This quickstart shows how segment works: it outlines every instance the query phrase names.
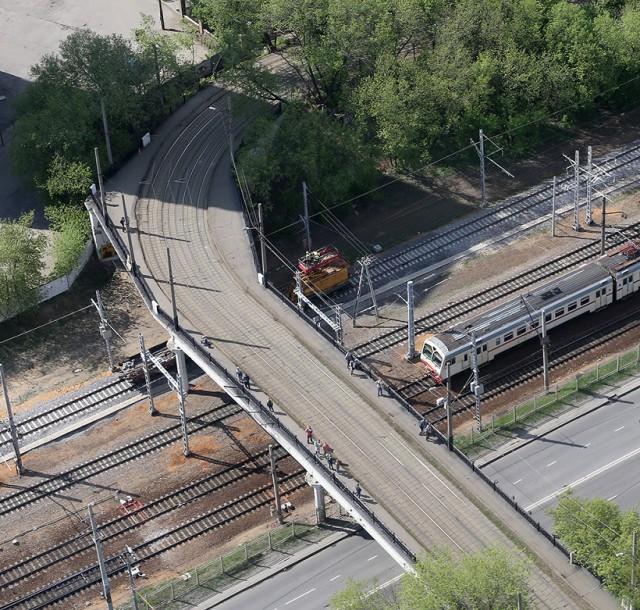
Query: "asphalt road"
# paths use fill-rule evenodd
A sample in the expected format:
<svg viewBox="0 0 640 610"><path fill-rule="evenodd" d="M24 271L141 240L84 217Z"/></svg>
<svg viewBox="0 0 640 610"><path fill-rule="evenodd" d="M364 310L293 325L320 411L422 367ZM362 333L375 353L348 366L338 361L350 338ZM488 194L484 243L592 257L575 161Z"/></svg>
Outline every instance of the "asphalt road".
<svg viewBox="0 0 640 610"><path fill-rule="evenodd" d="M219 610L245 610L249 608L256 610L318 610L328 607L330 598L346 586L348 579L372 581L375 577L380 587L403 574L402 569L364 532L344 539L333 546L278 574L216 606Z"/></svg>
<svg viewBox="0 0 640 610"><path fill-rule="evenodd" d="M640 425L638 412L640 389L628 394L618 401L594 411L519 449L513 453L483 468L484 472L499 483L500 487L516 500L550 531L552 518L545 512L557 503L559 494L571 487L579 497L613 499L624 510L634 507L640 500L640 481L636 475L640 470Z"/></svg>

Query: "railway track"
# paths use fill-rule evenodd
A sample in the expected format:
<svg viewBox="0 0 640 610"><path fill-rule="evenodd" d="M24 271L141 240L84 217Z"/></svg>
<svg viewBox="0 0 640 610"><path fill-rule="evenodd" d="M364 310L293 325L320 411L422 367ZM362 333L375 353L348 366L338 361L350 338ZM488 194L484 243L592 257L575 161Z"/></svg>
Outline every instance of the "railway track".
<svg viewBox="0 0 640 610"><path fill-rule="evenodd" d="M139 439L114 451L73 468L34 485L19 490L3 497L0 507L0 516L7 514L26 507L50 496L54 496L60 492L93 476L120 466L128 462L149 454L180 440L182 436L181 425L177 423L163 430ZM209 426L242 412L241 408L234 404L220 407L187 422L189 434L193 434Z"/></svg>
<svg viewBox="0 0 640 610"><path fill-rule="evenodd" d="M630 329L637 327L640 317L640 311L632 311L620 315L577 339L564 343L550 351L551 371L557 370L593 350L622 335ZM485 391L482 397L483 403L499 397L511 389L529 382L542 376L541 354L537 351L516 364L493 376L482 376ZM446 390L427 375L396 389L401 396L423 413L434 425L447 421L445 408L437 406L435 398L446 397ZM471 393L467 391L454 398L453 417L473 412L475 408L475 400ZM416 398L428 391L434 398L432 406L425 407Z"/></svg>
<svg viewBox="0 0 640 610"><path fill-rule="evenodd" d="M63 424L67 424L80 417L85 417L109 405L117 400L122 401L135 396L143 397L146 391L140 365L122 374L116 379L110 379L88 391L69 398L60 403L53 402L50 406L28 412L15 414L15 422L17 433L22 445L29 441L40 437ZM0 430L0 455L12 452L10 430L6 427ZM174 357L169 350L161 349L153 353L165 363Z"/></svg>
<svg viewBox="0 0 640 610"><path fill-rule="evenodd" d="M132 519L139 511L113 518L100 526L100 537L103 544L118 537L139 526L144 518L145 523L180 508L189 503L209 495L267 468L270 464L269 451L265 450L243 461L153 500L144 505L140 520ZM0 570L0 586L6 590L62 562L86 552L93 552L93 542L89 530L42 552L26 558L15 564ZM275 460L281 460L289 455L278 445L274 450Z"/></svg>
<svg viewBox="0 0 640 610"><path fill-rule="evenodd" d="M416 272L425 267L425 263L433 264L449 257L468 247L472 243L480 243L495 236L497 226L501 232L508 232L530 222L534 222L550 213L553 190L552 182L548 181L508 199L503 203L483 210L446 228L432 232L420 240L377 259L369 266L369 273L374 289L382 288L389 283ZM607 180L625 182L603 189L601 183L596 186L610 195L629 186L627 180L631 178L635 183L640 164L640 142L636 141L626 149L605 156L596 163L606 170ZM573 204L573 176L557 180L556 201L558 209ZM333 298L343 304L352 302L356 297L359 273L355 275L351 286L336 293Z"/></svg>
<svg viewBox="0 0 640 610"><path fill-rule="evenodd" d="M148 560L204 534L221 527L273 502L273 490L270 483L261 486L246 494L213 509L207 513L189 520L132 548L136 558L136 563L141 563ZM34 610L51 606L100 582L100 573L97 566L90 566L66 578L51 584L44 588L30 593L3 606L1 610ZM280 481L281 492L287 494L306 486L305 471L300 468L295 472L285 476ZM105 558L107 572L110 578L126 569L120 554Z"/></svg>
<svg viewBox="0 0 640 610"><path fill-rule="evenodd" d="M592 242L574 250L568 254L557 257L534 268L523 272L496 285L479 292L467 299L442 307L415 321L416 334L444 328L454 324L473 312L505 297L522 292L527 288L544 280L575 268L599 255L600 243ZM358 359L364 359L406 341L407 330L405 326L383 334L365 343L358 345L351 350ZM608 235L607 251L613 250L619 247L629 239L636 239L640 234L640 223L636 223L617 233Z"/></svg>

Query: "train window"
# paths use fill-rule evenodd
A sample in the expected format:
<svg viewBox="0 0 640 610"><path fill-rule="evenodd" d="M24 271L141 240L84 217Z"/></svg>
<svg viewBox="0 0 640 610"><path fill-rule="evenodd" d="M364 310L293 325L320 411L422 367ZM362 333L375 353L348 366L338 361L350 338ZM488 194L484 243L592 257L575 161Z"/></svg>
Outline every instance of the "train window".
<svg viewBox="0 0 640 610"><path fill-rule="evenodd" d="M480 354L482 350L481 351L481 347L478 347L477 350L476 349L478 355Z"/></svg>
<svg viewBox="0 0 640 610"><path fill-rule="evenodd" d="M537 319L535 319L531 321L530 325L533 330L539 326L539 320Z"/></svg>
<svg viewBox="0 0 640 610"><path fill-rule="evenodd" d="M564 308L561 308L555 311L555 316L556 318L561 316L564 315Z"/></svg>
<svg viewBox="0 0 640 610"><path fill-rule="evenodd" d="M506 334L505 333L504 340L505 342L510 341L513 337L513 333L511 332Z"/></svg>
<svg viewBox="0 0 640 610"><path fill-rule="evenodd" d="M521 335L525 334L526 330L526 327L520 327L522 328L518 328L516 332L517 336L521 336Z"/></svg>
<svg viewBox="0 0 640 610"><path fill-rule="evenodd" d="M449 362L451 365L455 364L456 358L454 357L452 357Z"/></svg>
<svg viewBox="0 0 640 610"><path fill-rule="evenodd" d="M583 297L580 302L580 305L583 306L588 304L590 300L590 298L588 295L587 297Z"/></svg>
<svg viewBox="0 0 640 610"><path fill-rule="evenodd" d="M573 310L577 309L577 302L576 302L569 304L567 308L567 311L575 311Z"/></svg>
<svg viewBox="0 0 640 610"><path fill-rule="evenodd" d="M552 318L552 314L545 314L545 321L550 322Z"/></svg>
<svg viewBox="0 0 640 610"><path fill-rule="evenodd" d="M463 357L464 362L468 361L468 354L464 354L464 359Z"/></svg>
<svg viewBox="0 0 640 610"><path fill-rule="evenodd" d="M501 342L501 340L499 336L497 339L496 337L496 346L499 346Z"/></svg>
<svg viewBox="0 0 640 610"><path fill-rule="evenodd" d="M595 297L596 299L600 297L600 290L598 290L597 292L596 290Z"/></svg>
<svg viewBox="0 0 640 610"><path fill-rule="evenodd" d="M488 348L488 344L484 344L482 347L482 351L485 352L486 352Z"/></svg>

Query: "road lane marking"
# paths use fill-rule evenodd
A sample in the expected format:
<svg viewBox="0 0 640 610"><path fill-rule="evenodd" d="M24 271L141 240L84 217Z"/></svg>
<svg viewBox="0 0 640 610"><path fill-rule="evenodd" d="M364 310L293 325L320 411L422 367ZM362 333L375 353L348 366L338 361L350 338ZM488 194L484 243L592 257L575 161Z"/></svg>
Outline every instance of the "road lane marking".
<svg viewBox="0 0 640 610"><path fill-rule="evenodd" d="M555 464L556 462L556 460L554 460L554 461L548 464L547 463L547 467L549 467Z"/></svg>
<svg viewBox="0 0 640 610"><path fill-rule="evenodd" d="M615 494L615 495L609 498L607 498L608 503L609 501L613 501L618 495L619 494Z"/></svg>
<svg viewBox="0 0 640 610"><path fill-rule="evenodd" d="M366 560L368 561L368 562L377 558L378 556L379 555L375 555L373 556Z"/></svg>
<svg viewBox="0 0 640 610"><path fill-rule="evenodd" d="M312 589L287 602L284 604L287 605L294 602L303 597L315 591L317 589L315 588Z"/></svg>
<svg viewBox="0 0 640 610"><path fill-rule="evenodd" d="M638 448L625 455L580 478L543 498L527 507L524 510L528 512L556 497L564 492L568 489L573 489L579 485L601 474L607 470L640 453L640 448Z"/></svg>
<svg viewBox="0 0 640 610"><path fill-rule="evenodd" d="M590 446L591 444L592 443L587 443L584 447L586 448Z"/></svg>
<svg viewBox="0 0 640 610"><path fill-rule="evenodd" d="M340 573L339 575L336 576L330 579L330 582L332 582L337 579L341 577Z"/></svg>
<svg viewBox="0 0 640 610"><path fill-rule="evenodd" d="M623 429L625 427L623 426L620 427L614 430L614 432L617 432Z"/></svg>
<svg viewBox="0 0 640 610"><path fill-rule="evenodd" d="M522 481L522 479L519 479L512 484L515 485L516 485Z"/></svg>

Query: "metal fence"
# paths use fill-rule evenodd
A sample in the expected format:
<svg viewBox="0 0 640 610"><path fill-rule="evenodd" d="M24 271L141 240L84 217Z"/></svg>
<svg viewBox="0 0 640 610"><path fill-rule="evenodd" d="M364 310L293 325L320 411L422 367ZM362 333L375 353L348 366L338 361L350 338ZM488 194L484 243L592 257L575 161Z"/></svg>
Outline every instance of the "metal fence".
<svg viewBox="0 0 640 610"><path fill-rule="evenodd" d="M181 578L153 587L143 588L136 593L139 608L170 610L175 610L198 604L210 597L226 590L238 583L239 579L245 580L262 571L277 564L305 546L316 543L335 532L334 528L324 527L315 523L315 516L311 516L306 519L296 520L258 537L251 541L201 566L196 567L183 574ZM327 515L339 519L344 518L340 506L336 503L327 507ZM132 601L118 607L119 610L131 610L133 606Z"/></svg>

